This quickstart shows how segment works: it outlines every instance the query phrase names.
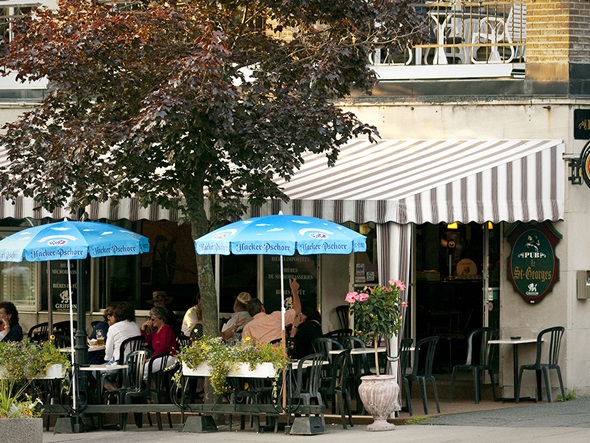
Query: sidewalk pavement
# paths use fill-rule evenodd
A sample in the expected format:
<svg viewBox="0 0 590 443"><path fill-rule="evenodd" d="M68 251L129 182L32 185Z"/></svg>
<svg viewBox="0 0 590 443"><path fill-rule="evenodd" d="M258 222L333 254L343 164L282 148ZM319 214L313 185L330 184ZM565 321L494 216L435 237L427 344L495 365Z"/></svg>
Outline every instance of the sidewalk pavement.
<svg viewBox="0 0 590 443"><path fill-rule="evenodd" d="M317 443L360 443L364 439L374 443L389 443L393 440L406 443L421 442L427 443L437 442L494 443L498 442L519 443L531 442L552 443L557 442L586 443L590 441L590 398L578 398L566 402L544 403L520 403L509 407L499 404L497 409L492 409L445 414L433 417L418 417L414 420L408 420L391 432L367 432L364 425L356 425L345 430L338 424L333 425L327 424L324 434L309 436L288 436L280 432L276 434L270 432L258 433L250 429L243 431L225 431L197 434L181 432L181 425L175 425L173 429L165 427L163 431L158 431L156 427L147 426L139 429L130 424L127 431L95 431L79 434L54 434L53 431L44 432L44 443L71 442L104 443L114 439L118 443L143 443L147 440L158 442L175 443L193 443L197 440L201 443L250 443L276 443L278 439L312 439Z"/></svg>

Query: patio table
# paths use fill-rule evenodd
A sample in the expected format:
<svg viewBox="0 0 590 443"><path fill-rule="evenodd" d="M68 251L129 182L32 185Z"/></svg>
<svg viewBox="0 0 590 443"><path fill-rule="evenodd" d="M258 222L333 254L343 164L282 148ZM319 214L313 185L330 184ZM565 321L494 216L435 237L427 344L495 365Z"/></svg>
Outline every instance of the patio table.
<svg viewBox="0 0 590 443"><path fill-rule="evenodd" d="M512 401L517 402L520 400L535 400L531 398L521 398L523 399L516 398L516 394L518 391L518 376L519 364L518 351L519 345L524 344L531 344L537 342L537 338L520 338L507 338L491 340L488 341L489 344L506 345L512 345L513 349L513 361L514 393L514 397L510 398L503 398L502 401Z"/></svg>

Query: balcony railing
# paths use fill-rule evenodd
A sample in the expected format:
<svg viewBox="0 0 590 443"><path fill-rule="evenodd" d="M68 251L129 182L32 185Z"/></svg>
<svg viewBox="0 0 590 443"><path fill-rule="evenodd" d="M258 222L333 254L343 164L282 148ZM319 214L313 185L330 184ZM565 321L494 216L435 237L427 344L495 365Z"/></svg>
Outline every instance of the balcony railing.
<svg viewBox="0 0 590 443"><path fill-rule="evenodd" d="M526 60L526 9L525 0L505 0L501 1L444 1L428 2L414 6L416 13L423 16L426 37L420 42L409 47L403 52L386 45L375 44L369 63L379 72L388 72L382 68L398 66L437 65L441 66L462 65L462 72L475 72L484 70L465 66L487 65L488 73L492 72L489 65L509 65L496 72L512 72L516 65L522 65ZM444 70L449 73L453 72L453 68Z"/></svg>

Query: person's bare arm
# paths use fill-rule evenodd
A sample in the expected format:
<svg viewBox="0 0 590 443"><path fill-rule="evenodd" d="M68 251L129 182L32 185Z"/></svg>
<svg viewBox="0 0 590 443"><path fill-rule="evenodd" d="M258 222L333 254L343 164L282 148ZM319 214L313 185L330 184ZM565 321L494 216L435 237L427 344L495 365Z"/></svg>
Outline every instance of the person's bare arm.
<svg viewBox="0 0 590 443"><path fill-rule="evenodd" d="M298 290L300 286L296 278L291 278L293 279L289 279L289 283L291 291L291 294L293 298L293 308L295 311L298 316L301 312L301 307L302 309L300 298L298 292Z"/></svg>
<svg viewBox="0 0 590 443"><path fill-rule="evenodd" d="M225 330L220 332L222 339L226 341L233 337L233 335L241 325L242 327L246 322L246 318L242 317L239 318L237 318L233 325Z"/></svg>

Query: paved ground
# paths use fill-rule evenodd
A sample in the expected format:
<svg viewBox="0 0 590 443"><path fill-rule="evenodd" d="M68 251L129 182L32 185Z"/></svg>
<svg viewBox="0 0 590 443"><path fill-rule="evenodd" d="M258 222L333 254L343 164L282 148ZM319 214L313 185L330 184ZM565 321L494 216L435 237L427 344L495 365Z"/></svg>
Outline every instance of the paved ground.
<svg viewBox="0 0 590 443"><path fill-rule="evenodd" d="M357 425L346 430L338 425L327 425L325 434L310 436L287 436L283 433L275 434L271 432L257 433L252 430L230 432L222 430L215 433L196 434L181 432L180 425L160 431L155 427L138 429L131 424L126 432L114 431L96 431L80 434L55 434L51 431L44 433L44 443L65 442L106 443L111 440L121 443L143 443L147 440L158 442L165 441L169 443L220 443L256 443L275 442L279 439L312 439L319 443L360 443L364 440L372 443L411 442L474 442L481 443L512 442L516 443L533 442L549 443L558 442L586 443L590 441L590 398L579 398L563 403L530 403L514 405L495 403L497 409L492 409L495 404L483 405L484 410L452 412L461 409L461 405L441 404L441 408L450 412L434 417L416 416L391 432L374 433L367 432L364 425Z"/></svg>

